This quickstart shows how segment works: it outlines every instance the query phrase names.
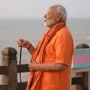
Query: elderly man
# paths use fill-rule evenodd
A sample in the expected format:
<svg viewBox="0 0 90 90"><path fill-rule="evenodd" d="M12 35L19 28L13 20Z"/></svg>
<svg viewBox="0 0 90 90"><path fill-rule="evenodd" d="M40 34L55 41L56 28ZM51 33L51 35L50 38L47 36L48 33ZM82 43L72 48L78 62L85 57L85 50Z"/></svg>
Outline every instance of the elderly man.
<svg viewBox="0 0 90 90"><path fill-rule="evenodd" d="M31 61L29 64L29 68L31 72L29 76L29 77L26 90L70 90L70 77L71 65L72 59L74 48L74 46L72 36L70 32L68 27L66 26L66 22L67 16L66 9L61 5L51 5L53 6L49 7L45 15L44 16L45 26L48 27L48 30L43 36L37 45L36 48L28 41L23 39L19 39L17 42L19 47L20 46L21 46L25 48L29 51L32 56Z"/></svg>

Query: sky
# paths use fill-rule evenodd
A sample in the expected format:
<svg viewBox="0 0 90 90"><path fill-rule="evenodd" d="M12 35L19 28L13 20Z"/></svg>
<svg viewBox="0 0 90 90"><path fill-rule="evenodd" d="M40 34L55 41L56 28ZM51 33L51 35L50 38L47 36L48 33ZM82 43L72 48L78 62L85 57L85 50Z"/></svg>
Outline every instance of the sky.
<svg viewBox="0 0 90 90"><path fill-rule="evenodd" d="M47 11L48 7L54 4L59 4L63 5L66 9L68 13L68 17L73 18L90 18L90 0L0 0L0 18L42 18L45 12Z"/></svg>

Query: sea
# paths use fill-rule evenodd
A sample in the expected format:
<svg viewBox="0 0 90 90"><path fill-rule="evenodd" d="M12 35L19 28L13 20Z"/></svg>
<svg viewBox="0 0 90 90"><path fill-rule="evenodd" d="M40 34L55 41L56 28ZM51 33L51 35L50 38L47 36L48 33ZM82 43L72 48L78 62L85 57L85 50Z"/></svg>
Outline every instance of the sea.
<svg viewBox="0 0 90 90"><path fill-rule="evenodd" d="M2 64L2 50L7 47L12 47L16 49L17 51L17 63L19 63L20 55L20 49L17 45L17 40L21 38L25 39L31 42L32 42L32 43L35 47L42 36L44 32L45 33L47 30L48 29L44 26L43 22L44 23L43 19L2 19L1 17L0 22L0 64ZM68 18L67 22L67 26L69 27L72 34L75 46L81 43L84 43L90 46L90 18ZM22 63L28 64L30 60L30 56L31 57L28 52L24 47L22 50ZM26 77L26 76L27 75L23 76ZM1 78L0 80L1 82Z"/></svg>

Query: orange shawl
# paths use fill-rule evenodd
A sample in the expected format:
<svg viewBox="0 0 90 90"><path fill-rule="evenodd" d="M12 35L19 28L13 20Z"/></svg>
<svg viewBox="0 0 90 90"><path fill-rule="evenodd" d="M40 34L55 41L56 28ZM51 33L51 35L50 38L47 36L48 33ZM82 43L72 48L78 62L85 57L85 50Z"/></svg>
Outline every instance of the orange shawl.
<svg viewBox="0 0 90 90"><path fill-rule="evenodd" d="M46 46L49 42L54 36L57 32L58 31L62 28L65 27L66 24L62 22L58 24L57 24L52 28L49 30L48 31L41 41L37 46L35 50L35 51L32 56L31 61L34 60L36 60L38 53L40 55L40 59L39 63L41 63L42 65L43 61L44 50ZM40 90L40 82L41 74L43 74L39 71L36 72L38 74L34 74L36 73L34 72L31 72L30 75L27 85L27 86L26 90Z"/></svg>

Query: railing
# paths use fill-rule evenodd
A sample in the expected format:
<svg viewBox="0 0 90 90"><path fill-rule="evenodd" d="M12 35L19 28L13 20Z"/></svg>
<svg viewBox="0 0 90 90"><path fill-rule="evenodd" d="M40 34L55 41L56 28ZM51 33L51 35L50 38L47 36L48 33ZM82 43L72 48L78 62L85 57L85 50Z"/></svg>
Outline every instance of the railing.
<svg viewBox="0 0 90 90"><path fill-rule="evenodd" d="M27 82L23 82L19 83L17 80L17 73L19 73L24 72L22 73L27 72L29 72L28 65L28 64L17 65L17 53L16 49L15 49L11 47L6 47L8 48L4 48L2 51L2 66L0 66L0 75L3 75L2 78L3 79L2 82L4 84L0 85L0 90L25 90ZM72 85L80 85L82 88L82 90L88 90L88 88L87 84L86 84L88 80L87 76L88 76L87 72L83 72L81 77L73 77L72 80Z"/></svg>
<svg viewBox="0 0 90 90"><path fill-rule="evenodd" d="M21 65L17 65L17 56L16 58L17 51L13 48L10 47L3 49L2 54L2 66L0 66L0 75L3 75L2 78L3 79L2 82L4 84L0 85L0 90L25 90L26 86L26 83L28 82L24 82L18 83L17 78L17 73L25 72L29 72L28 65L28 64Z"/></svg>

